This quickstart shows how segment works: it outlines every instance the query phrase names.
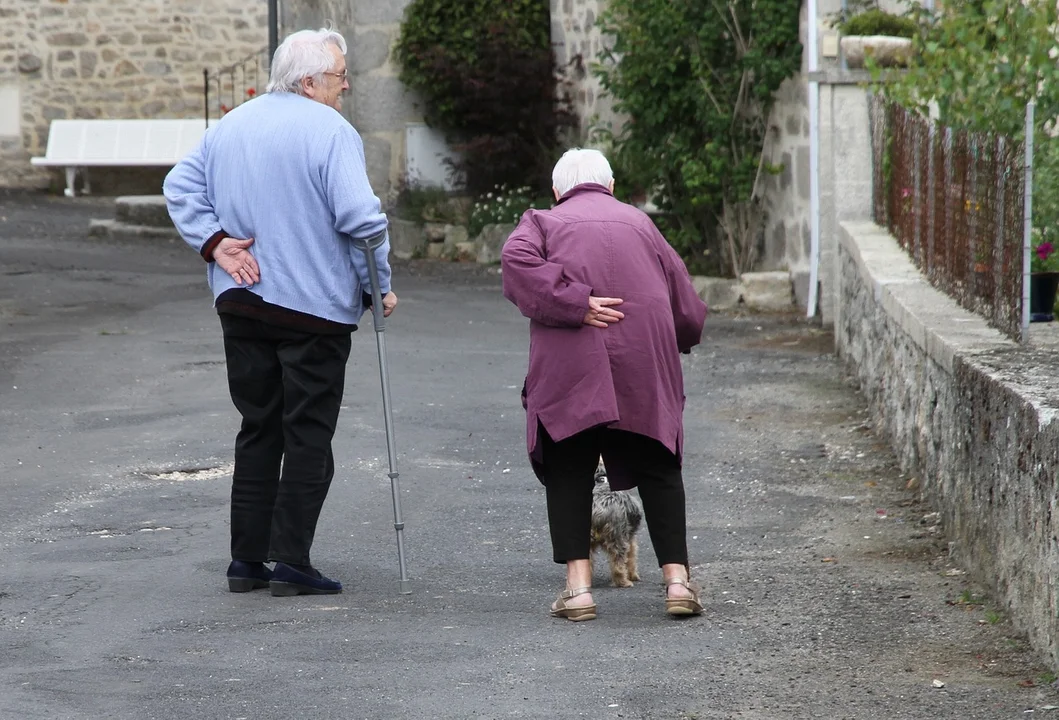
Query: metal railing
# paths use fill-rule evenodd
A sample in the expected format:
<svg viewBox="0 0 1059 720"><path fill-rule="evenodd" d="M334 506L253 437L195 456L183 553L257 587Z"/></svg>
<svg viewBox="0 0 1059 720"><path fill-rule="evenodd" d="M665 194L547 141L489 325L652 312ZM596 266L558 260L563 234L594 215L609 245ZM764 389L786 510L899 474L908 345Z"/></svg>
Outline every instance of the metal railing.
<svg viewBox="0 0 1059 720"><path fill-rule="evenodd" d="M874 95L870 107L873 166L873 206L875 222L888 228L932 285L955 299L960 305L984 317L992 325L1015 340L1024 339L1023 301L1025 229L1025 190L1029 176L1024 144L1007 138L946 127Z"/></svg>
<svg viewBox="0 0 1059 720"><path fill-rule="evenodd" d="M219 118L235 107L263 92L263 86L267 84L269 72L269 52L267 46L230 65L213 71L203 69L204 113L207 128L211 117Z"/></svg>

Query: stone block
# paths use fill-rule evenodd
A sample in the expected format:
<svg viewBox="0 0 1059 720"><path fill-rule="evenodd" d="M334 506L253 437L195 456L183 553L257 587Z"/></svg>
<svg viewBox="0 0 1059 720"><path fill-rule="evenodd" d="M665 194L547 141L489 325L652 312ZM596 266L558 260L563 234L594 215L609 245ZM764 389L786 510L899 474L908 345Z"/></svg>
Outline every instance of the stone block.
<svg viewBox="0 0 1059 720"><path fill-rule="evenodd" d="M350 61L350 69L353 74L362 74L379 68L386 64L390 54L391 37L389 33L377 29L364 32L357 33L350 43L349 51Z"/></svg>
<svg viewBox="0 0 1059 720"><path fill-rule="evenodd" d="M416 223L412 221L390 218L389 237L392 255L400 259L408 259L425 254L427 241L422 228Z"/></svg>
<svg viewBox="0 0 1059 720"><path fill-rule="evenodd" d="M367 75L354 78L353 87L355 97L363 100L354 103L353 124L361 133L380 132L390 132L395 127L403 127L404 123L417 119L419 115L415 108L413 98L405 86L396 76L376 75Z"/></svg>
<svg viewBox="0 0 1059 720"><path fill-rule="evenodd" d="M358 26L385 24L393 24L400 23L403 18L405 7L409 4L409 0L356 0L353 4L353 13Z"/></svg>
<svg viewBox="0 0 1059 720"><path fill-rule="evenodd" d="M768 310L791 310L794 302L792 282L790 273L785 271L765 272L744 273L741 278L744 289L744 301L747 306L755 309Z"/></svg>
<svg viewBox="0 0 1059 720"><path fill-rule="evenodd" d="M168 229L156 227L129 224L113 220L91 219L89 227L88 235L93 238L122 241L145 241L153 243L177 244L184 242L174 227Z"/></svg>
<svg viewBox="0 0 1059 720"><path fill-rule="evenodd" d="M444 232L444 242L447 251L451 251L458 246L469 241L468 231L466 227L461 225L446 225Z"/></svg>
<svg viewBox="0 0 1059 720"><path fill-rule="evenodd" d="M442 223L427 222L423 226L425 237L430 243L444 243L446 236L446 225Z"/></svg>
<svg viewBox="0 0 1059 720"><path fill-rule="evenodd" d="M500 262L502 249L515 226L504 224L491 224L485 226L476 239L476 259L479 264L491 264Z"/></svg>
<svg viewBox="0 0 1059 720"><path fill-rule="evenodd" d="M692 276L693 285L700 298L706 303L709 310L714 311L727 310L735 308L742 302L744 289L739 280L718 277Z"/></svg>
<svg viewBox="0 0 1059 720"><path fill-rule="evenodd" d="M792 271L790 275L794 293L795 302L799 308L807 310L810 287L810 270L801 270L799 271ZM819 297L818 299L818 313L819 311Z"/></svg>
<svg viewBox="0 0 1059 720"><path fill-rule="evenodd" d="M387 138L376 135L362 136L369 182L376 195L385 198L391 190L390 175L390 169L393 149L391 143Z"/></svg>
<svg viewBox="0 0 1059 720"><path fill-rule="evenodd" d="M476 244L470 241L455 242L451 256L458 261L472 262L476 261L477 253Z"/></svg>
<svg viewBox="0 0 1059 720"><path fill-rule="evenodd" d="M115 217L117 221L131 225L137 225L172 229L173 225L163 195L146 195L142 196L120 196L115 199Z"/></svg>
<svg viewBox="0 0 1059 720"><path fill-rule="evenodd" d="M443 242L431 242L426 245L427 250L426 253L428 259L439 259L443 257L445 252L445 246Z"/></svg>

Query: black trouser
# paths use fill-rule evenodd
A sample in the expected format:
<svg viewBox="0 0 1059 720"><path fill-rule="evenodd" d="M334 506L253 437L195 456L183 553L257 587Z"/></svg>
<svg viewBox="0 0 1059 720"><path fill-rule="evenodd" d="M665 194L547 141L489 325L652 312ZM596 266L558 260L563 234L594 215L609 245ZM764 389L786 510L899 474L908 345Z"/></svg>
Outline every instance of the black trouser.
<svg viewBox="0 0 1059 720"><path fill-rule="evenodd" d="M240 316L220 314L231 397L243 420L236 441L231 506L231 558L248 562L275 561L310 566L310 551L318 519L335 470L331 442L335 431L343 392L345 369L351 346L351 334L314 334L288 329Z"/></svg>
<svg viewBox="0 0 1059 720"><path fill-rule="evenodd" d="M687 566L685 493L678 459L660 442L639 434L606 428L592 428L555 443L542 427L539 442L543 443L543 461L548 513L554 560L557 564L590 557L591 512L595 470L602 454L608 467L619 465L639 479L637 484L650 537L659 565L674 563Z"/></svg>

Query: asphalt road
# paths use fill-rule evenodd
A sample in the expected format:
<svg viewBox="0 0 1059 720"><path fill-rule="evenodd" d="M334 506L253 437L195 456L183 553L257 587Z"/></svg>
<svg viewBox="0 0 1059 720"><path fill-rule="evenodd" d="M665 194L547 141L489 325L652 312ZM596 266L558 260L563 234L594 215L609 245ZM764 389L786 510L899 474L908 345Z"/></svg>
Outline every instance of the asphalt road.
<svg viewBox="0 0 1059 720"><path fill-rule="evenodd" d="M220 332L197 255L179 245L103 243L86 239L87 218L109 216L109 200L0 193L0 719L115 718L693 718L706 719L876 718L985 719L1059 715L1055 678L1015 633L1013 624L948 559L944 531L914 495L916 480L901 473L832 352L831 334L795 316L711 315L703 344L686 358L686 477L693 575L704 587L705 617L678 622L664 615L660 579L645 531L641 535L641 583L630 589L609 588L603 562L597 562L599 620L578 624L548 618L547 607L563 583L562 568L551 563L543 493L525 460L519 391L526 365L527 323L500 295L497 271L450 263L403 263L394 272L401 303L387 333L412 594L400 596L375 343L370 324L355 335L335 449L338 469L314 545L314 562L347 585L339 596L286 598L226 592L228 482L237 417L227 395Z"/></svg>

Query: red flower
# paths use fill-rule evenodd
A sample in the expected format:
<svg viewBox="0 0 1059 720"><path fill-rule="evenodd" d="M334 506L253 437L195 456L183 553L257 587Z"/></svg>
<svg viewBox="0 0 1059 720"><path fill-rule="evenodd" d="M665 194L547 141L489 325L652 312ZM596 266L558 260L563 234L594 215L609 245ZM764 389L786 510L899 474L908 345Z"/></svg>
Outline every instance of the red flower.
<svg viewBox="0 0 1059 720"><path fill-rule="evenodd" d="M256 95L256 91L253 87L246 89L246 95L247 93L248 97L252 98Z"/></svg>
<svg viewBox="0 0 1059 720"><path fill-rule="evenodd" d="M231 109L230 107L223 104L221 104L220 107L222 114L227 114Z"/></svg>

